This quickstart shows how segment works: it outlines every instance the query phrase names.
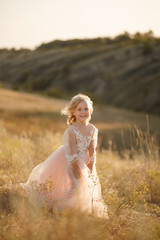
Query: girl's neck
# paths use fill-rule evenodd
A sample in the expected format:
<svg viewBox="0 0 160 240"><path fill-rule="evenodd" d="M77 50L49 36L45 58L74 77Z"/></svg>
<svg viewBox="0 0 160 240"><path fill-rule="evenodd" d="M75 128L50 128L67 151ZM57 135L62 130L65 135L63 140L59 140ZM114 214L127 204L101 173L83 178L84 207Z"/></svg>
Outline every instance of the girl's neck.
<svg viewBox="0 0 160 240"><path fill-rule="evenodd" d="M87 126L89 123L88 121L84 122L80 122L76 120L74 124L75 125L81 127Z"/></svg>

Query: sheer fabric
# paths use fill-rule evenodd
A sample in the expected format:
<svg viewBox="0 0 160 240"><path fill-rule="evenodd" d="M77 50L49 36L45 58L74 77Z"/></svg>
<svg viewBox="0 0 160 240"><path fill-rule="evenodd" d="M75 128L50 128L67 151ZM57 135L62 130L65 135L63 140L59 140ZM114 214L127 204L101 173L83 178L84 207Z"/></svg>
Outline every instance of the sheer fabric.
<svg viewBox="0 0 160 240"><path fill-rule="evenodd" d="M64 132L63 139L63 145L61 146L54 152L43 162L36 166L32 171L27 182L25 183L19 183L27 192L29 196L31 203L36 204L42 206L46 205L51 208L54 207L61 209L68 208L68 207L80 209L82 211L90 213L94 213L101 217L107 217L106 207L103 202L101 194L101 188L99 180L97 175L96 168L96 152L98 129L93 125L89 123L87 130L82 128L77 127L73 124ZM76 161L80 170L80 176L78 179L75 175L73 171L72 164ZM91 174L88 166L91 161L93 164L93 169Z"/></svg>

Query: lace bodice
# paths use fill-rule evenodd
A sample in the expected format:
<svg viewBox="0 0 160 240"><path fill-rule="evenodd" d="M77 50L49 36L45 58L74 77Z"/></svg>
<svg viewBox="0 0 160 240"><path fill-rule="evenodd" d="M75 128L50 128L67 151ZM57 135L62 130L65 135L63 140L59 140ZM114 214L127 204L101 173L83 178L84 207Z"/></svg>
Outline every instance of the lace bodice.
<svg viewBox="0 0 160 240"><path fill-rule="evenodd" d="M79 130L74 129L75 135L76 133L77 147L77 153L81 154L85 154L86 153L89 146L91 142L91 136L93 132L92 130L91 135L87 136L82 135Z"/></svg>
<svg viewBox="0 0 160 240"><path fill-rule="evenodd" d="M73 125L68 128L63 137L64 143L68 145L68 151L66 154L66 156L68 163L77 159L81 156L86 155L90 158L90 161L94 162L96 159L96 153L97 139L98 129L94 127L94 126L90 124L90 125L88 128L88 134L86 133L82 133L78 128Z"/></svg>

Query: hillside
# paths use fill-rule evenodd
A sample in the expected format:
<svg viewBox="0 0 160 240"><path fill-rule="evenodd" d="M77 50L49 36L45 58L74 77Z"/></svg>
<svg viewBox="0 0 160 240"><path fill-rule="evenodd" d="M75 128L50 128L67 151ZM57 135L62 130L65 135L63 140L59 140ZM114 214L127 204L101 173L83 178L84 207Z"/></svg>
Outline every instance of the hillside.
<svg viewBox="0 0 160 240"><path fill-rule="evenodd" d="M67 127L65 117L61 116L60 111L67 103L68 101L48 97L44 97L36 94L25 93L21 93L17 91L8 90L4 89L0 89L0 127L3 126L9 133L14 134L21 136L29 136L33 137L42 136L47 132L59 132L62 134ZM145 132L147 127L146 117L144 113L137 113L133 111L118 109L119 108L105 106L98 104L94 104L94 110L91 121L99 130L99 147L107 149L111 148L116 151L122 151L127 149L131 149L131 144L133 145L131 134L131 128L133 129L135 125L141 129ZM160 121L160 117L149 114L149 118L150 130L151 134L157 142L159 138L159 146L160 144L160 127L159 123Z"/></svg>
<svg viewBox="0 0 160 240"><path fill-rule="evenodd" d="M75 93L80 92L89 94L92 98L98 102L129 109L158 114L160 113L160 39L154 37L151 32L144 34L138 33L131 37L127 32L112 39L108 38L87 39L81 40L55 41L41 45L34 50L22 49L18 50L12 49L9 50L5 49L0 49L0 81L2 86L19 90L40 93L56 97L65 98Z"/></svg>

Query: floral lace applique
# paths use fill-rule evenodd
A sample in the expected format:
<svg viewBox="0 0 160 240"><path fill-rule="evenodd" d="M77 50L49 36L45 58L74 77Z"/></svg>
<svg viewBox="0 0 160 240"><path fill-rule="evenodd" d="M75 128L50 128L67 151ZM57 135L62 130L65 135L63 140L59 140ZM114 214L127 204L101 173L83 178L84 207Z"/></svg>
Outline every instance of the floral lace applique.
<svg viewBox="0 0 160 240"><path fill-rule="evenodd" d="M84 154L86 153L89 146L91 142L91 137L92 131L90 135L91 136L85 136L81 134L79 130L74 129L75 135L76 133L77 145L77 152L80 154Z"/></svg>
<svg viewBox="0 0 160 240"><path fill-rule="evenodd" d="M83 135L77 127L73 126L72 127L72 131L75 135L75 141L73 140L73 144L72 148L75 148L75 152L71 154L70 153L66 153L66 158L69 165L70 165L71 162L76 161L77 158L78 160L80 156L85 156L89 154L87 153L91 153L91 155L89 157L91 162L95 162L96 160L96 153L97 137L97 133L96 129L91 129L89 135ZM68 138L66 137L69 135L65 134L64 137L65 142L69 142ZM71 145L72 143L72 142L70 143ZM73 151L74 150L70 151L73 152Z"/></svg>
<svg viewBox="0 0 160 240"><path fill-rule="evenodd" d="M96 152L94 152L93 156L90 156L90 160L91 162L95 162L96 160Z"/></svg>
<svg viewBox="0 0 160 240"><path fill-rule="evenodd" d="M72 155L66 154L66 158L68 163L75 161L78 156L78 154L74 154Z"/></svg>

